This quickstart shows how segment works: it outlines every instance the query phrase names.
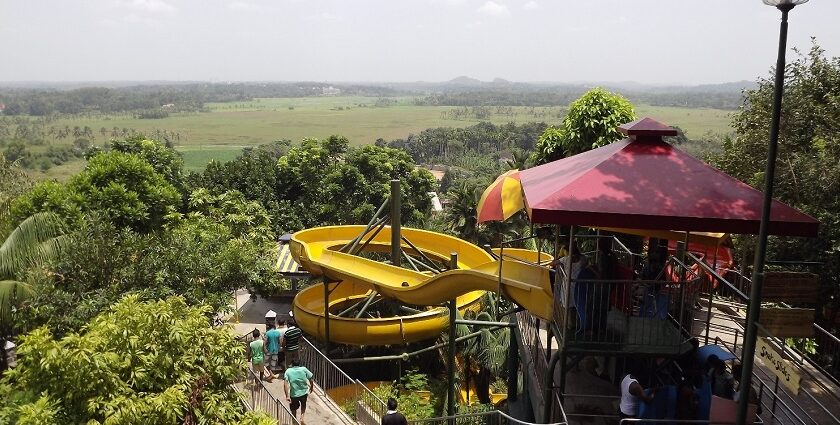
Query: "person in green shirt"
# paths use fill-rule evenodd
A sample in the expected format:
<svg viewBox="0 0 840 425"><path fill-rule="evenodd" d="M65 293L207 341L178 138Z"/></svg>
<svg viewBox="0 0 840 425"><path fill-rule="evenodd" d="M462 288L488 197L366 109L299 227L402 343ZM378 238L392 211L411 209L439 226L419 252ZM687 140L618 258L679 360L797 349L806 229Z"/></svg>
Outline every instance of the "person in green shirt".
<svg viewBox="0 0 840 425"><path fill-rule="evenodd" d="M263 380L266 372L265 363L267 352L265 341L260 336L260 332L258 329L254 329L252 333L254 340L249 344L250 348L250 360L252 363L253 368L255 372L259 372L259 380ZM267 381L270 382L274 379L274 375L268 370L268 377Z"/></svg>
<svg viewBox="0 0 840 425"><path fill-rule="evenodd" d="M304 424L304 416L306 409L306 403L308 395L313 389L314 381L312 380L313 376L312 372L305 367L301 366L298 359L293 359L291 367L287 368L284 374L285 381L284 390L286 396L287 402L289 402L292 415L297 418L297 411L300 407L301 413L299 420L301 424Z"/></svg>

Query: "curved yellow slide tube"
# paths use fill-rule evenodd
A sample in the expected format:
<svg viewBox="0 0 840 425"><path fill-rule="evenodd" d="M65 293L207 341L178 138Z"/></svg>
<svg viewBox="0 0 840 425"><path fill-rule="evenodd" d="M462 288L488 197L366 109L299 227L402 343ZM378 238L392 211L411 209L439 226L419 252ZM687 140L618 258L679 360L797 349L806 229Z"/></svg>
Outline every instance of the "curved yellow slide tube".
<svg viewBox="0 0 840 425"><path fill-rule="evenodd" d="M551 319L553 303L547 268L521 262L515 258L530 260L533 255L524 250L505 249L505 259L499 262L481 248L464 240L447 235L418 229L403 228L401 234L427 256L446 262L452 253L458 254L458 269L431 275L340 252L338 250L362 232L365 226L330 226L304 230L293 235L290 244L292 254L297 262L315 276L326 276L330 281L339 282L329 297L328 304L340 308L367 296L374 290L384 296L414 305L437 306L456 297L458 309L475 308L484 291L501 291L510 298L543 319ZM445 308L436 308L411 316L375 319L367 318L354 319L330 315L330 339L335 342L358 345L388 345L419 341L436 337L448 326L448 316ZM321 284L300 291L295 299L294 310L297 323L307 332L323 338L324 326L324 289ZM366 250L390 252L390 227L384 227L366 246ZM412 247L404 243L401 248L409 254L416 253Z"/></svg>

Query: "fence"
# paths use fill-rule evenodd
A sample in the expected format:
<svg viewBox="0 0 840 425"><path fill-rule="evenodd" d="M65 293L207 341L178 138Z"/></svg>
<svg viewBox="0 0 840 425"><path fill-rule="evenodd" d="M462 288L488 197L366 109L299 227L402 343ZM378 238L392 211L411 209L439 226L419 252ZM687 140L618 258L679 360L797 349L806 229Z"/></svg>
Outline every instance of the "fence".
<svg viewBox="0 0 840 425"><path fill-rule="evenodd" d="M299 425L297 419L293 416L288 407L275 397L270 392L259 379L251 367L248 367L245 388L246 392L243 396L248 407L251 410L264 412L281 424ZM247 391L249 386L251 391Z"/></svg>
<svg viewBox="0 0 840 425"><path fill-rule="evenodd" d="M359 381L351 378L338 367L310 342L305 338L301 338L300 359L302 363L313 372L315 382L326 392L341 388L345 397L340 404L333 400L336 405L345 406L352 404L353 408L352 412L345 412L354 416L356 421L366 425L380 425L380 419L387 410L386 404Z"/></svg>
<svg viewBox="0 0 840 425"><path fill-rule="evenodd" d="M518 420L500 411L494 410L493 411L479 412L474 413L440 417L420 420L411 420L408 424L415 425L537 425L533 423ZM542 425L567 425L567 422L555 422Z"/></svg>

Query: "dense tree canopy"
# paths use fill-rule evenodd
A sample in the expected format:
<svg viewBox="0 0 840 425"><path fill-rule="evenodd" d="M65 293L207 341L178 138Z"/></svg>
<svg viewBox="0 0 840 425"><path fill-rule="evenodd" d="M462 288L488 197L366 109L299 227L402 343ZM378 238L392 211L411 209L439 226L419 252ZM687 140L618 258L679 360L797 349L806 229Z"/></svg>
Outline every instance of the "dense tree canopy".
<svg viewBox="0 0 840 425"><path fill-rule="evenodd" d="M84 170L65 184L49 181L42 182L15 200L11 206L13 219L19 221L36 212L48 211L58 214L70 222L76 222L82 214L94 212L103 215L121 227L129 227L141 231L150 231L162 224L165 216L180 207L181 198L177 190L163 175L156 172L152 165L139 155L114 151L98 154L91 158Z"/></svg>
<svg viewBox="0 0 840 425"><path fill-rule="evenodd" d="M574 155L592 149L603 146L618 140L623 136L617 131L617 126L637 119L632 104L620 95L612 93L600 88L594 88L570 104L569 112L563 121L562 128L547 130L540 138L536 147L535 159L537 163L545 163L557 159Z"/></svg>
<svg viewBox="0 0 840 425"><path fill-rule="evenodd" d="M809 52L802 54L788 65L785 71L785 90L782 111L774 196L820 220L821 228L818 238L771 238L768 257L772 259L820 261L824 264L818 269L823 281L825 296L821 297L821 302L832 303L837 307L840 294L840 102L840 58L826 58L822 49L815 44ZM714 163L725 171L757 188L763 187L774 83L772 78L759 79L758 89L745 91L744 107L734 115L733 120L736 136L725 144L723 153L713 158ZM749 252L755 244L748 241L740 246ZM833 308L835 315L839 308Z"/></svg>
<svg viewBox="0 0 840 425"><path fill-rule="evenodd" d="M0 380L0 422L50 424L82 423L93 424L138 424L226 423L271 424L265 416L243 413L237 394L228 386L238 378L244 366L244 351L227 329L213 329L207 320L208 308L188 306L182 298L174 297L162 301L142 303L137 296L128 296L93 319L80 334L72 333L58 340L47 327L39 328L20 339L18 366Z"/></svg>

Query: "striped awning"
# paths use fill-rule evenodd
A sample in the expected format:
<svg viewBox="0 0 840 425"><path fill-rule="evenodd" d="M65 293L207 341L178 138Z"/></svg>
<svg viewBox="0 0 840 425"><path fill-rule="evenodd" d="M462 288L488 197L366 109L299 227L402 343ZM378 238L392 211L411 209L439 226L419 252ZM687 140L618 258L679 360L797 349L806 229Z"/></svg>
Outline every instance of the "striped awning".
<svg viewBox="0 0 840 425"><path fill-rule="evenodd" d="M304 270L301 270L299 264L295 262L291 254L288 244L282 243L278 245L278 257L275 266L275 270L282 275L300 275L308 273Z"/></svg>

